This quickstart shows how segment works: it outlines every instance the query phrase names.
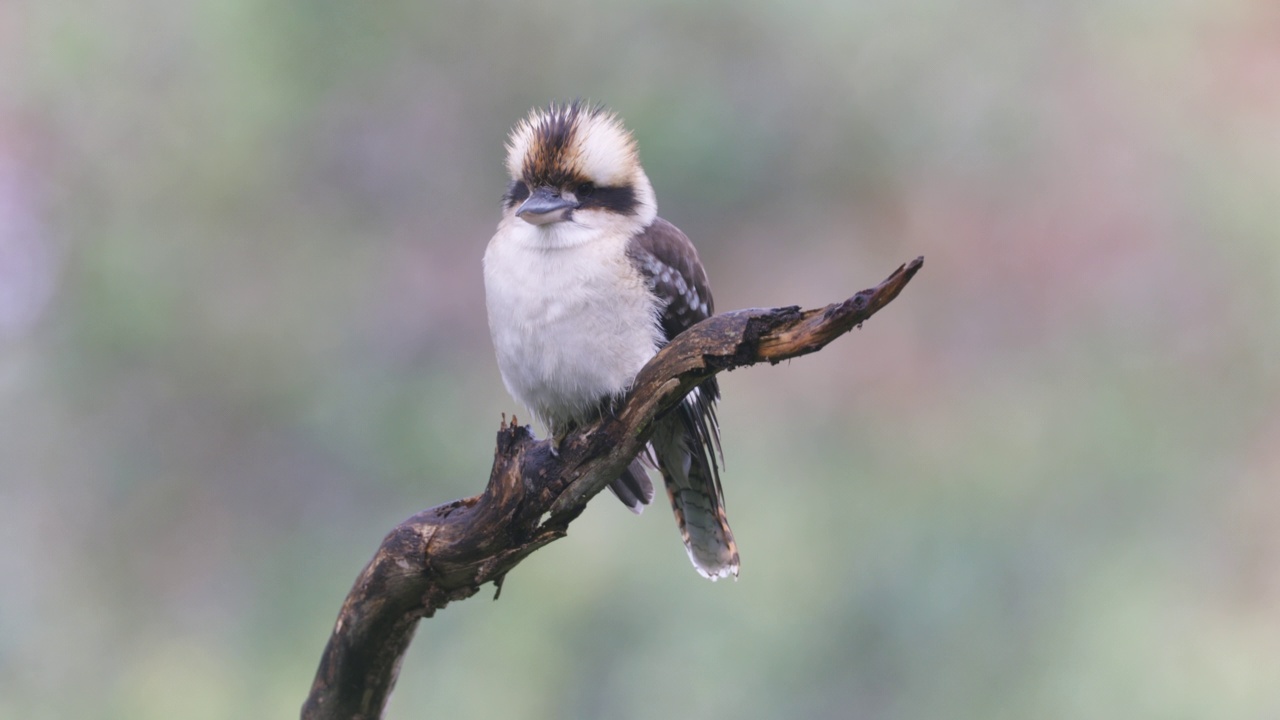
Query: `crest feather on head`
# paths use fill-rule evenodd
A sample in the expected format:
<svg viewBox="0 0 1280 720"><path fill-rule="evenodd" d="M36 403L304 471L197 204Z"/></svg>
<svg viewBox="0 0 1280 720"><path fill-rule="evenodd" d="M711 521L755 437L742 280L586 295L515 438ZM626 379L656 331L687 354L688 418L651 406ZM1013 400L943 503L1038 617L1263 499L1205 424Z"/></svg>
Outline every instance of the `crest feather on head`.
<svg viewBox="0 0 1280 720"><path fill-rule="evenodd" d="M513 180L522 180L532 186L564 187L588 181L600 186L621 186L631 182L640 166L635 140L616 115L602 105L575 101L566 105L552 104L544 109L535 109L513 128L507 143L507 168Z"/></svg>

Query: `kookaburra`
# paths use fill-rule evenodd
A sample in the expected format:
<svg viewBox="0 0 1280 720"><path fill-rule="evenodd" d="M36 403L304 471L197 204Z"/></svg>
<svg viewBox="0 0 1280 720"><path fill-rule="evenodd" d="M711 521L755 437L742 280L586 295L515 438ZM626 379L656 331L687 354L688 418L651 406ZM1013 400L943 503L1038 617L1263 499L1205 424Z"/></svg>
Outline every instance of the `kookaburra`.
<svg viewBox="0 0 1280 720"><path fill-rule="evenodd" d="M503 216L483 258L489 325L502 378L509 392L547 425L556 443L576 425L598 418L628 391L641 367L677 334L712 314L713 304L706 273L694 247L681 230L658 216L653 188L640 164L635 141L618 117L602 107L578 103L535 110L512 129L507 146L506 166L511 179L503 201ZM702 383L672 412L658 422L650 442L651 453L663 477L689 557L699 573L712 580L738 574L739 558L726 515L715 454L720 448L715 406L720 391L714 377ZM653 487L639 458L609 487L636 514L653 499Z"/></svg>

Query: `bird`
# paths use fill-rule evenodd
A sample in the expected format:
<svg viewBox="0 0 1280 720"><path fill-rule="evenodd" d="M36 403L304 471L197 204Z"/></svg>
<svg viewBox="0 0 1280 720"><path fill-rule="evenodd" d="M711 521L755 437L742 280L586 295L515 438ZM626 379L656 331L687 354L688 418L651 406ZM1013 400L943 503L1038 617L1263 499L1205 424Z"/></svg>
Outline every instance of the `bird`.
<svg viewBox="0 0 1280 720"><path fill-rule="evenodd" d="M500 372L507 391L551 431L553 452L570 431L614 409L646 362L681 332L714 314L714 305L706 271L693 244L681 230L658 215L654 190L640 162L636 140L617 114L600 104L578 100L534 109L512 128L506 144L506 169L509 175L498 226L484 253L483 266L488 322ZM648 446L609 487L637 515L653 500L654 489L644 466L656 466L663 479L687 554L697 572L712 581L739 575L739 553L726 516L719 467L723 461L715 406L721 394L714 376L697 385L674 410L658 420Z"/></svg>

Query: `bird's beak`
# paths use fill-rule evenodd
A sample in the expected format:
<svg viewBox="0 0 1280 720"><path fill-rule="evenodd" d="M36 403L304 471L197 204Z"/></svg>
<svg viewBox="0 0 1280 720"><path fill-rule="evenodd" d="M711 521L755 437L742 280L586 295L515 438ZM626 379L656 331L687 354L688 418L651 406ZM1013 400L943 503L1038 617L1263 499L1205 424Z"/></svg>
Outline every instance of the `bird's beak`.
<svg viewBox="0 0 1280 720"><path fill-rule="evenodd" d="M543 186L534 190L516 212L517 216L529 223L536 225L543 225L563 220L569 211L577 207L578 203L574 199L565 197L559 192Z"/></svg>

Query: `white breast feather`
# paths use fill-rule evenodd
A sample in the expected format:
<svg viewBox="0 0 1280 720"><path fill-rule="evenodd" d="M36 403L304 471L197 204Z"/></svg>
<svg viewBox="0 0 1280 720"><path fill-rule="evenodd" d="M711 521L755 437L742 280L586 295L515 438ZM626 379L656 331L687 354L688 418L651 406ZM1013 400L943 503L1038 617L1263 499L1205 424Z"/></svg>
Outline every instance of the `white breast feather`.
<svg viewBox="0 0 1280 720"><path fill-rule="evenodd" d="M540 229L510 217L503 221L485 253L484 266L489 323L501 373L508 391L554 431L570 421L587 420L603 399L626 392L639 370L657 352L662 340L658 317L661 308L625 254L625 241L566 223Z"/></svg>

